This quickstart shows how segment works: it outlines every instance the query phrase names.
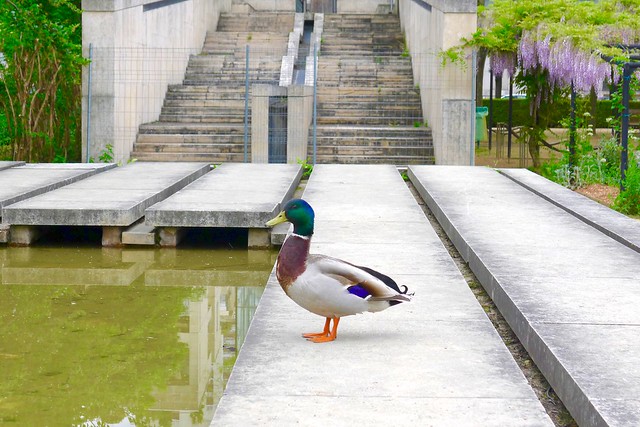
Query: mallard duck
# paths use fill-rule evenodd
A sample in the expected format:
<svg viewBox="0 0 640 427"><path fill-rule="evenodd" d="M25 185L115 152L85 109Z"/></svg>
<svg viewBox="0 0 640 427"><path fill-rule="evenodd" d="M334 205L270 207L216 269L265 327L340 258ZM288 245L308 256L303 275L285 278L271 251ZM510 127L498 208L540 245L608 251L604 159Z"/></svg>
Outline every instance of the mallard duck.
<svg viewBox="0 0 640 427"><path fill-rule="evenodd" d="M287 221L293 224L293 232L285 241L277 258L276 271L277 278L284 292L296 303L310 312L326 318L323 331L318 333L304 333L303 337L317 343L336 340L338 325L341 317L367 312L378 312L402 302L410 301L413 294L409 294L406 286L401 290L394 280L370 268L358 266L336 258L317 254L309 254L310 243L314 230L314 211L308 203L301 199L292 199L284 205L283 210L274 218L265 224L270 227ZM333 327L329 324L333 318Z"/></svg>

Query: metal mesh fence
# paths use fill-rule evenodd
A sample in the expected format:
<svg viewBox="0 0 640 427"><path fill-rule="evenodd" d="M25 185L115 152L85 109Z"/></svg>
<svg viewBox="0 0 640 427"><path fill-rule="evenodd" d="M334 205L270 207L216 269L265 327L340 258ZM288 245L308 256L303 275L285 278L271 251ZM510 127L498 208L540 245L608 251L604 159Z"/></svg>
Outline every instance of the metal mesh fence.
<svg viewBox="0 0 640 427"><path fill-rule="evenodd" d="M269 162L287 161L286 147L291 138L309 146L299 160L317 159L317 163L432 163L445 147L436 141L446 138L442 129L460 127L460 123L443 123L443 110L470 108L469 74L467 70L456 68L443 68L437 55L431 52L411 55L376 52L372 55L346 55L320 51L317 60L317 88L311 87L297 95L289 88L284 93L280 83L286 44L282 39L278 49L262 46L275 40L257 40L260 35L250 35L227 43L221 39L205 42L203 49L126 49L93 47L90 71L85 73L84 108L87 157L97 160L111 147L117 161L125 161L131 157L141 160L192 161L251 161L257 133L263 132L269 144ZM266 98L266 112L256 112L257 98ZM299 56L295 72L299 80L306 67ZM310 121L311 111L307 112L314 94L316 101L316 118ZM290 102L295 95L306 98L304 108ZM258 86L274 88L260 93ZM264 129L253 120L259 121L265 121ZM473 140L472 129L467 140Z"/></svg>

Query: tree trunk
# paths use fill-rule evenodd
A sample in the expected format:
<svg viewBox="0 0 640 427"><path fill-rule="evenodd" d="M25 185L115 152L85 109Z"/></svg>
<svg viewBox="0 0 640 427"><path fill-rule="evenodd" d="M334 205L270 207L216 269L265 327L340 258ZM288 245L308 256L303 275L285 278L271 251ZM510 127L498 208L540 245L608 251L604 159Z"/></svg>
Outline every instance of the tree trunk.
<svg viewBox="0 0 640 427"><path fill-rule="evenodd" d="M487 55L487 48L481 47L478 52L477 57L476 82L476 106L483 106L483 81L484 71Z"/></svg>

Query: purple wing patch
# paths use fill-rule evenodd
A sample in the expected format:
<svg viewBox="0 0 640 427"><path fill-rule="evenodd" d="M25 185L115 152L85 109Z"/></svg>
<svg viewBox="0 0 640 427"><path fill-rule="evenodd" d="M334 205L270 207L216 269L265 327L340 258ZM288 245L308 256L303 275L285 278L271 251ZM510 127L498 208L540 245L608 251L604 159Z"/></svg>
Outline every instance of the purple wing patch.
<svg viewBox="0 0 640 427"><path fill-rule="evenodd" d="M370 294L366 289L359 285L355 285L348 288L347 287L348 292L363 299L369 296L370 296Z"/></svg>

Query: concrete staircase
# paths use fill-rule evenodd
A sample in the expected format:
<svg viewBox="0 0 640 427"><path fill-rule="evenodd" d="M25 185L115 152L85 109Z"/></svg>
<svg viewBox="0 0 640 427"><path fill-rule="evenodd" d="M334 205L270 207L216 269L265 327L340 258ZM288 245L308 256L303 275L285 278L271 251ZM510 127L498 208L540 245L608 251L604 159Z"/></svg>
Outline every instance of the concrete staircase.
<svg viewBox="0 0 640 427"><path fill-rule="evenodd" d="M215 163L226 162L242 162L244 158L244 134L246 55L246 45L250 47L249 75L250 83L269 83L278 84L282 57L286 52L288 36L293 27L294 13L255 13L249 14L221 14L217 30L208 34L201 54L190 57L186 73L182 84L169 86L158 122L141 125L130 157L145 161L203 161Z"/></svg>
<svg viewBox="0 0 640 427"><path fill-rule="evenodd" d="M434 163L432 132L424 124L419 93L413 82L411 58L404 52L404 43L398 17L394 15L337 15L325 15L321 49L318 63L317 114L317 163L387 163L403 165ZM312 140L310 136L309 156L313 153Z"/></svg>

